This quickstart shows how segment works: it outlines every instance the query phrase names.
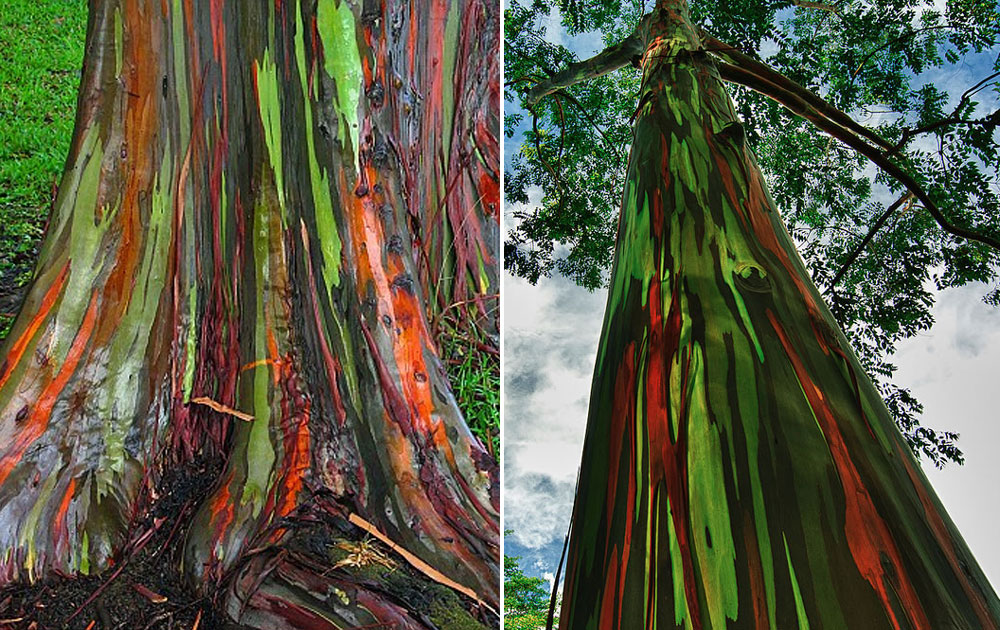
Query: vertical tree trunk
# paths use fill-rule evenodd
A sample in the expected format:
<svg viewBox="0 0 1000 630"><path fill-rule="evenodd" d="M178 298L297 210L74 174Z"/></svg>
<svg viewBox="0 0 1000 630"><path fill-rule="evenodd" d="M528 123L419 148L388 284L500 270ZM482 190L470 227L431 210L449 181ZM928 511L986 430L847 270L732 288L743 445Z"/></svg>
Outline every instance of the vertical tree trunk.
<svg viewBox="0 0 1000 630"><path fill-rule="evenodd" d="M365 522L441 574L439 578L495 607L499 599L498 478L496 465L466 428L438 359L425 310L439 291L481 302L496 289L496 183L498 172L498 82L487 74L498 56L498 6L479 0L353 3L346 0L207 1L177 0L92 0L84 74L74 141L32 288L7 342L0 374L0 571L3 581L102 570L125 540L161 466L182 464L200 453L218 453L227 463L213 495L201 508L186 544L184 571L207 584L229 583L234 610L269 628L280 618L291 627L345 627L382 622L423 629L427 617L376 584L329 572L330 558L303 543L296 522ZM455 249L453 283L438 285L429 266ZM451 197L438 183L454 181ZM467 280L475 260L477 283Z"/></svg>
<svg viewBox="0 0 1000 630"><path fill-rule="evenodd" d="M574 514L560 627L564 630L600 628L777 629L799 628L934 629L998 628L1000 603L927 481L811 281L773 205L719 76L691 26L682 0L656 9L643 65L643 79L605 323L596 366L582 468Z"/></svg>

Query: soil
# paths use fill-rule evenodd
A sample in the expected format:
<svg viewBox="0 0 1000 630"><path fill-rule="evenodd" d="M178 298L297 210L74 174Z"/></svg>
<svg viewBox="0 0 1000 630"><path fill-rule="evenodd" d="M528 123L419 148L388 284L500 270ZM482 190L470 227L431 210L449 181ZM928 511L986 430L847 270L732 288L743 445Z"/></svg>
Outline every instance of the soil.
<svg viewBox="0 0 1000 630"><path fill-rule="evenodd" d="M155 530L146 544L123 559L117 567L111 567L100 576L52 577L33 584L13 584L0 590L0 630L193 630L242 630L246 627L228 621L226 614L209 597L197 592L183 580L178 569L185 525L216 479L219 467L217 462L195 461L181 468L166 471L159 483L157 495L142 520L133 530L137 534L132 540L141 540L144 533Z"/></svg>
<svg viewBox="0 0 1000 630"><path fill-rule="evenodd" d="M51 577L32 584L14 584L0 589L0 630L252 630L248 627L232 622L222 606L223 594L215 596L196 591L178 571L187 527L195 511L211 490L221 471L221 461L205 459L166 471L158 483L155 498L142 511L145 515L133 529L133 539L121 553L121 561L98 576ZM328 522L286 523L296 531L285 551L323 560L330 565L343 566L341 571L402 605L416 610L425 626L442 630L483 630L500 628L500 619L439 584L429 582L393 552L342 519L328 516Z"/></svg>

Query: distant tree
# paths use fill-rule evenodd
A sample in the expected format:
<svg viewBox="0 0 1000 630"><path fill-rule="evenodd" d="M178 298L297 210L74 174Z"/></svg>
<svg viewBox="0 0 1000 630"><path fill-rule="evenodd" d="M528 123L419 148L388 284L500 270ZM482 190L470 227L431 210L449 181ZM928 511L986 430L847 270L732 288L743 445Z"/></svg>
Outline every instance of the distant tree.
<svg viewBox="0 0 1000 630"><path fill-rule="evenodd" d="M536 630L545 627L549 610L550 596L544 579L525 575L521 569L519 557L504 555L504 630Z"/></svg>

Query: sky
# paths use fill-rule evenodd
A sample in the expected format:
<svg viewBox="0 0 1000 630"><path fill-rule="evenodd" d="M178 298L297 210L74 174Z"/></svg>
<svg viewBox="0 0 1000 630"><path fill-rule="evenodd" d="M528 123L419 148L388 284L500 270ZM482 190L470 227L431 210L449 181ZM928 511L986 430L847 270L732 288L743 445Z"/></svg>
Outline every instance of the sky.
<svg viewBox="0 0 1000 630"><path fill-rule="evenodd" d="M591 379L606 301L605 291L590 292L561 277L544 278L535 286L506 274L503 287L504 303L504 528L514 532L505 537L505 555L519 556L525 573L553 579L571 514L586 422ZM1000 311L981 302L989 287L978 284L938 293L932 330L900 344L892 361L899 366L895 381L910 390L924 406L923 425L957 432L967 462L962 466L950 464L940 471L925 461L923 469L994 588L1000 587L1000 545L996 545L995 524L1000 516L1000 475L998 406L992 397L1000 370ZM981 68L966 65L932 78L958 97ZM584 59L601 47L595 36L568 41L561 34L553 33ZM519 138L505 141L505 162L519 145ZM509 221L512 212L520 207L506 206L504 219Z"/></svg>

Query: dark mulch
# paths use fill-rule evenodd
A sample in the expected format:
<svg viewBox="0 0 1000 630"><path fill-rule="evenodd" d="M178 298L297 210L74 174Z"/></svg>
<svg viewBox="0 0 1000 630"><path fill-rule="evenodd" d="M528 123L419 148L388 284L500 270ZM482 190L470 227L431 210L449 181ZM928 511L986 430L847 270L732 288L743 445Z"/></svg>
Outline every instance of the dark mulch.
<svg viewBox="0 0 1000 630"><path fill-rule="evenodd" d="M198 630L243 630L243 626L231 623L210 597L198 592L184 581L178 569L185 528L193 512L205 497L217 476L219 466L218 462L196 461L182 467L167 471L158 485L157 498L145 512L147 516L134 529L133 541L140 540L144 533L156 529L147 543L116 567L112 567L99 576L51 577L33 584L14 584L0 590L0 629L53 630L192 630L197 622Z"/></svg>

